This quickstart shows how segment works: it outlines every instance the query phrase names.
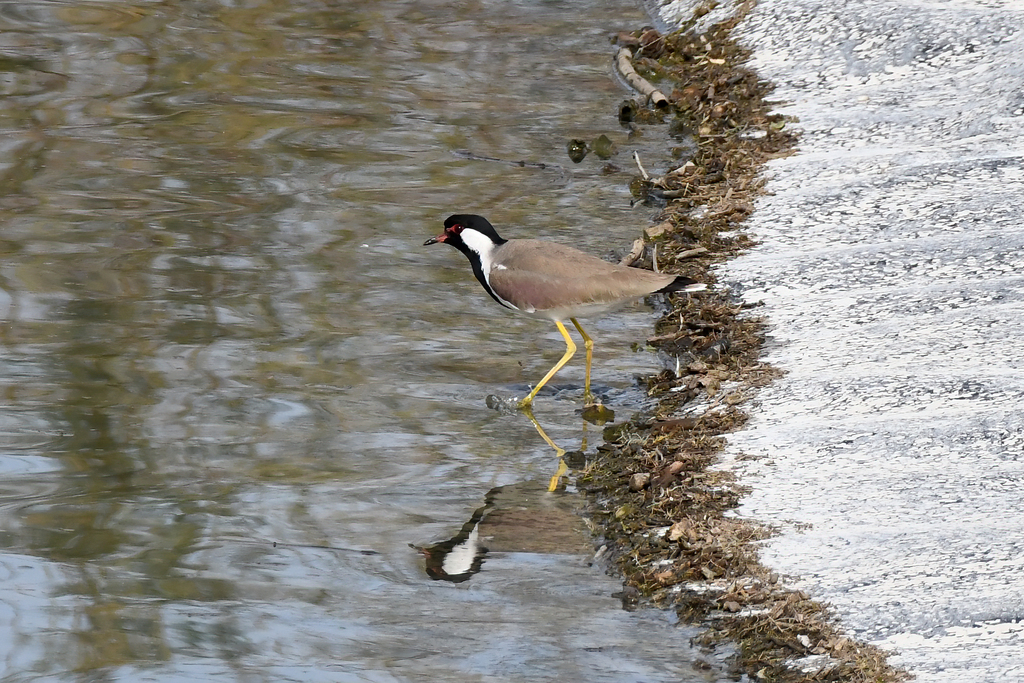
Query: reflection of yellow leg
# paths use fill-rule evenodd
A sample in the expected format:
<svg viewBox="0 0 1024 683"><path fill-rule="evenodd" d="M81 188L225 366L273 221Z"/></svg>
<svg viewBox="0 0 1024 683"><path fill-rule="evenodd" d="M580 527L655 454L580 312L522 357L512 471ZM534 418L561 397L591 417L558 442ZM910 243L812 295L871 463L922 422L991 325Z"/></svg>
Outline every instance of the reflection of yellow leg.
<svg viewBox="0 0 1024 683"><path fill-rule="evenodd" d="M556 455L560 458L564 455L565 450L556 445L545 432L534 416L530 408L526 407L521 411L526 414L543 440L556 451Z"/></svg>
<svg viewBox="0 0 1024 683"><path fill-rule="evenodd" d="M563 324L559 321L555 322L566 343L566 352L561 358L535 387L527 397L520 401L519 406L520 409L528 409L537 393L566 362L572 357L576 350L576 347Z"/></svg>
<svg viewBox="0 0 1024 683"><path fill-rule="evenodd" d="M563 458L565 450L556 445L550 438L543 429L532 413L530 407L526 406L522 410L530 420L541 437L548 445L554 449L559 460L557 472L550 478L548 491L553 492L557 489L560 478L567 472L568 468Z"/></svg>
<svg viewBox="0 0 1024 683"><path fill-rule="evenodd" d="M591 366L592 360L593 341L583 329L575 318L569 318L583 339L586 352L586 363L585 386L584 400L586 405L593 403L593 397L590 392Z"/></svg>
<svg viewBox="0 0 1024 683"><path fill-rule="evenodd" d="M568 470L568 467L563 458L559 458L559 464L558 469L554 475L550 478L548 489L549 492L554 492L558 489L558 485L561 478Z"/></svg>

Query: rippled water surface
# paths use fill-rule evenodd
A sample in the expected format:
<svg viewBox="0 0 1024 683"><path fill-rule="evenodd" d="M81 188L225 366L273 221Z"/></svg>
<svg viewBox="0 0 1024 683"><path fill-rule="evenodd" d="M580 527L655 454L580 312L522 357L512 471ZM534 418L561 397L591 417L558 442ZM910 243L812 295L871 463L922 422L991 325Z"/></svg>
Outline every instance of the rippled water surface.
<svg viewBox="0 0 1024 683"><path fill-rule="evenodd" d="M452 211L484 212L509 236L551 237L602 254L629 244L648 213L628 207L628 155L574 165L565 156L566 139L606 133L625 148L614 110L625 93L610 75L610 34L645 22L637 7L624 2L187 2L0 2L0 384L0 633L1 680L608 681L695 679L685 638L662 614L627 614L612 595L619 583L587 565L588 540L570 535L543 547L531 530L500 541L493 529L482 571L463 583L430 580L415 549L453 537L490 498L558 528L578 526L570 495L542 492L556 459L525 418L487 409L486 395L519 396L560 354L561 340L551 325L511 316L488 300L454 249L420 246ZM628 347L649 332L651 313L638 306L588 326L597 341L595 386L624 418L641 400L630 379L656 362ZM578 448L585 435L576 411L583 368L574 361L537 401L536 415L564 448ZM547 164L541 168L467 158L458 153ZM527 489L529 504L507 493Z"/></svg>

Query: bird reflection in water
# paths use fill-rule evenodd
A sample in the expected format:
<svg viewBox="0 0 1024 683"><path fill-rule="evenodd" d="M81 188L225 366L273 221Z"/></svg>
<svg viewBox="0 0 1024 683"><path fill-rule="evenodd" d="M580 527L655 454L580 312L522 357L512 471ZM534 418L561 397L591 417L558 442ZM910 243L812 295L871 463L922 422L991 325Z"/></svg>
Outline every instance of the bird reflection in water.
<svg viewBox="0 0 1024 683"><path fill-rule="evenodd" d="M592 551L582 519L574 508L578 503L575 497L550 495L556 491L565 488L564 478L570 466L575 469L585 466L586 422L579 451L567 451L555 444L529 410L524 410L543 440L555 451L558 458L557 472L546 482L530 481L492 489L484 496L484 504L476 509L456 535L444 541L424 546L410 545L424 556L426 573L431 579L459 583L466 581L480 570L489 552L524 552L566 554L584 554Z"/></svg>
<svg viewBox="0 0 1024 683"><path fill-rule="evenodd" d="M425 569L428 576L432 579L460 583L468 580L474 574L480 571L484 558L489 550L480 543L480 524L493 507L493 498L500 487L490 491L485 497L485 504L474 511L472 515L455 536L445 541L427 546L409 545L421 553L426 560Z"/></svg>

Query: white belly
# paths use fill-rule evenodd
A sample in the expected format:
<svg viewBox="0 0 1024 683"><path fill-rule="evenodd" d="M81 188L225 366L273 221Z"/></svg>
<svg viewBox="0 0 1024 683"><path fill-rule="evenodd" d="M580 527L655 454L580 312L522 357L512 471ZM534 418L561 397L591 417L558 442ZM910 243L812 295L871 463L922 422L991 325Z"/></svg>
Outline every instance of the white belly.
<svg viewBox="0 0 1024 683"><path fill-rule="evenodd" d="M555 321L564 321L570 318L585 318L599 316L622 307L631 301L630 300L603 303L584 304L540 310L531 310L517 309L522 313L533 317Z"/></svg>

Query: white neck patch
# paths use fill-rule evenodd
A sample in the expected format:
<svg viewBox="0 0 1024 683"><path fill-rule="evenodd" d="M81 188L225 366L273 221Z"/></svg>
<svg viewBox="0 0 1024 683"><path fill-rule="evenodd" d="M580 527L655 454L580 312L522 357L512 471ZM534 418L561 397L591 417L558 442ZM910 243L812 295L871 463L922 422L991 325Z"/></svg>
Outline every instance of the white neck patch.
<svg viewBox="0 0 1024 683"><path fill-rule="evenodd" d="M497 300L503 305L514 310L519 310L518 307L502 298L494 291L490 284L490 276L492 268L505 269L502 265L493 266L494 252L497 246L489 237L473 229L464 229L460 235L465 246L479 258L481 271L486 284L485 289Z"/></svg>
<svg viewBox="0 0 1024 683"><path fill-rule="evenodd" d="M460 234L461 239L468 248L479 256L484 277L489 281L489 276L493 260L493 253L495 246L491 239L485 235L473 229L464 229Z"/></svg>

